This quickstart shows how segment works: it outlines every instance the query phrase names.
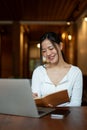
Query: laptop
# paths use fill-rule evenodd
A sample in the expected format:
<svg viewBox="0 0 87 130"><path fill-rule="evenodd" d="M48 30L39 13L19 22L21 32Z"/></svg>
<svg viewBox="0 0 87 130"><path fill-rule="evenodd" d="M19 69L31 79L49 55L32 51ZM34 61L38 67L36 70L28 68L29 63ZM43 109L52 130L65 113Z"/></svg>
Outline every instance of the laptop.
<svg viewBox="0 0 87 130"><path fill-rule="evenodd" d="M29 79L0 79L0 113L5 114L17 115L22 116L34 117L38 117L38 118L43 116L55 110L54 108L37 107L34 100L32 96L32 92L31 88L30 81Z"/></svg>

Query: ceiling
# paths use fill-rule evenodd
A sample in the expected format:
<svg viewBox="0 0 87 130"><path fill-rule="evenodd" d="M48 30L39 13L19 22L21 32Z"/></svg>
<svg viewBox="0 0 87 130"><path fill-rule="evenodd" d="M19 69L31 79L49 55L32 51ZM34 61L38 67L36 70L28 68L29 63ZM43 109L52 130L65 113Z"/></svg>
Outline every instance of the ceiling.
<svg viewBox="0 0 87 130"><path fill-rule="evenodd" d="M37 21L61 21L72 20L76 20L79 15L83 12L83 10L87 8L87 0L0 0L0 20L20 20Z"/></svg>
<svg viewBox="0 0 87 130"><path fill-rule="evenodd" d="M61 30L61 28L65 26L65 21L75 21L83 12L83 11L87 9L87 0L0 0L0 23L8 22L13 21L19 21L23 23L28 25L30 32L31 30L31 35L34 36L38 34L38 37L42 32L47 31L54 31L56 32Z"/></svg>

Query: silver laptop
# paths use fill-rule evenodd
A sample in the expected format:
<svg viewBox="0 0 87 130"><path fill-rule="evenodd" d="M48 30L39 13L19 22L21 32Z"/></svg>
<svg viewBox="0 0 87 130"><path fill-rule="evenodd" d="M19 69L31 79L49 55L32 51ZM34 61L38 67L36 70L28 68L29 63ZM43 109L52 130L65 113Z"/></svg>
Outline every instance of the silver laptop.
<svg viewBox="0 0 87 130"><path fill-rule="evenodd" d="M17 115L21 116L36 117L41 117L55 110L52 108L42 108L44 107L37 108L37 107L32 96L32 93L30 85L30 80L26 79L0 79L0 113L5 114Z"/></svg>

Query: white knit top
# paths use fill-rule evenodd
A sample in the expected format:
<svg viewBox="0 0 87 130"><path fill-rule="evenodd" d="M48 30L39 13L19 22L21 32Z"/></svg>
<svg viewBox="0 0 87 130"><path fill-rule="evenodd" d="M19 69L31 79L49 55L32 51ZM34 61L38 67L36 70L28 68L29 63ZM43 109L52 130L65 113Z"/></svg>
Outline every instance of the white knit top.
<svg viewBox="0 0 87 130"><path fill-rule="evenodd" d="M66 89L68 90L68 94L70 98L70 102L59 105L61 106L81 106L82 99L83 85L83 79L81 70L77 67L72 65L70 69L66 75L64 77L58 84L58 85L55 86L49 78L46 71L45 67L41 65L42 66L38 66L34 71L32 77L32 92L34 93L38 93L38 95L39 97L44 96L51 93L59 91Z"/></svg>

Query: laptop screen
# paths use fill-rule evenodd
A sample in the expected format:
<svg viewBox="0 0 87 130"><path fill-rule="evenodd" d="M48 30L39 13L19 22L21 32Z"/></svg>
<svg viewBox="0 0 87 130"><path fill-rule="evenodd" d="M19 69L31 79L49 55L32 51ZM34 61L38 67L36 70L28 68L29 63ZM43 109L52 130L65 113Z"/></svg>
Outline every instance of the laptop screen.
<svg viewBox="0 0 87 130"><path fill-rule="evenodd" d="M36 117L40 117L41 115L39 115L35 102L32 95L32 92L30 84L30 80L28 79L0 79L0 113L7 114L18 115L23 116ZM54 110L50 109L48 110L52 111ZM44 115L46 114L44 113L41 114ZM47 113L49 112L47 109Z"/></svg>

